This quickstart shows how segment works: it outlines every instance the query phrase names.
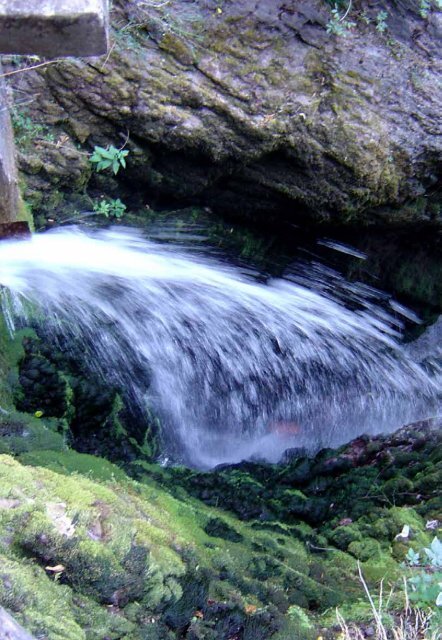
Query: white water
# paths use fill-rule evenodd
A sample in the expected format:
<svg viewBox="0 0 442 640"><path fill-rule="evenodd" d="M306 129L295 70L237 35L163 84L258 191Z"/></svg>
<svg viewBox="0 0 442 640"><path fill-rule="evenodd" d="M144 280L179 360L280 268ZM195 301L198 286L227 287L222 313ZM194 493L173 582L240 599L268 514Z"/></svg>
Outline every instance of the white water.
<svg viewBox="0 0 442 640"><path fill-rule="evenodd" d="M84 336L87 344L92 344L91 363L112 381L128 388L133 402L152 407L160 417L166 434L166 449L197 466L209 467L222 462L233 462L253 456L276 461L289 446L314 448L342 443L363 432L391 431L402 424L435 414L440 398L440 379L430 378L397 342L398 323L379 305L381 295L362 285L346 283L338 274L317 264L295 268L290 280L276 279L263 283L205 255L187 252L179 247L146 241L132 231L101 232L89 237L76 229L34 236L31 240L0 243L0 282L10 290L8 311L11 322L23 312L22 300L29 299L40 308L46 324L73 336Z"/></svg>

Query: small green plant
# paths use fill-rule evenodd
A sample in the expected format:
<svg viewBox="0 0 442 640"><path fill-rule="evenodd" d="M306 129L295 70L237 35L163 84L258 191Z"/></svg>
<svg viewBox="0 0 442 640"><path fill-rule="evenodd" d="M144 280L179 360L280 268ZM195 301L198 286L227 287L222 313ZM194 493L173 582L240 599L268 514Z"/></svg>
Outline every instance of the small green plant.
<svg viewBox="0 0 442 640"><path fill-rule="evenodd" d="M119 198L117 199L103 199L98 202L94 203L93 208L94 212L98 214L103 215L108 218L111 217L121 219L125 213L127 207Z"/></svg>
<svg viewBox="0 0 442 640"><path fill-rule="evenodd" d="M409 599L418 607L438 607L442 606L442 572L436 570L442 568L442 542L436 537L434 537L430 546L423 549L421 553L417 552L410 548L406 554L405 561L402 566L411 568L422 567L420 572L408 578L407 583L410 588Z"/></svg>
<svg viewBox="0 0 442 640"><path fill-rule="evenodd" d="M388 17L388 13L385 11L379 11L377 15L376 16L376 30L380 33L384 33L387 29L387 25L386 21Z"/></svg>
<svg viewBox="0 0 442 640"><path fill-rule="evenodd" d="M20 109L14 106L11 110L11 119L14 131L16 143L25 145L37 138L42 138L47 131L45 126L39 123L34 122L25 109Z"/></svg>
<svg viewBox="0 0 442 640"><path fill-rule="evenodd" d="M351 1L346 12L343 14L341 14L337 5L330 11L332 15L330 20L327 25L326 29L328 33L342 37L346 37L348 33L352 28L356 26L356 23L349 20L347 18L351 5Z"/></svg>
<svg viewBox="0 0 442 640"><path fill-rule="evenodd" d="M435 536L429 548L424 548L425 553L432 567L437 568L442 568L442 542Z"/></svg>
<svg viewBox="0 0 442 640"><path fill-rule="evenodd" d="M419 0L419 13L422 18L426 19L431 9L434 8L437 10L442 10L442 0Z"/></svg>
<svg viewBox="0 0 442 640"><path fill-rule="evenodd" d="M425 19L428 17L429 12L431 8L431 0L420 0L419 7L419 13L422 18Z"/></svg>
<svg viewBox="0 0 442 640"><path fill-rule="evenodd" d="M360 18L364 24L368 25L371 24L371 20L370 16L367 12L366 10L363 10L360 16Z"/></svg>
<svg viewBox="0 0 442 640"><path fill-rule="evenodd" d="M94 146L94 151L89 160L94 165L97 172L99 172L108 168L111 168L115 176L121 167L126 169L126 158L129 153L129 150L118 149L113 145L111 145L106 148L98 146Z"/></svg>
<svg viewBox="0 0 442 640"><path fill-rule="evenodd" d="M405 564L409 566L419 566L420 562L420 555L417 551L416 553L411 547L407 552L405 560Z"/></svg>
<svg viewBox="0 0 442 640"><path fill-rule="evenodd" d="M419 607L437 606L437 602L442 601L442 573L428 573L423 571L408 579L408 583L411 588L409 595L409 600Z"/></svg>

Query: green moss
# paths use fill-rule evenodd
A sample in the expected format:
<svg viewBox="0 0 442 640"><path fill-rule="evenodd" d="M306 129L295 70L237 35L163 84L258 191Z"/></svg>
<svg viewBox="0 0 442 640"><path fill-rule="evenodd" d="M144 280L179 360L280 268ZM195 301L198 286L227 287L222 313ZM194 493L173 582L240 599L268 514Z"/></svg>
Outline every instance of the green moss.
<svg viewBox="0 0 442 640"><path fill-rule="evenodd" d="M155 612L167 607L169 619L177 627L190 621L195 604L189 593L220 594L219 576L227 581L224 592L232 597L239 591L263 608L272 603L285 610L289 605L284 589L291 593L292 604L320 607L336 605L343 594L323 585L309 574L309 557L302 543L282 534L277 541L270 532L256 530L226 514L221 518L217 509L206 507L190 497L186 502L178 501L151 480L140 484L131 481L112 465L85 455L68 452L41 451L22 454L21 459L29 463L45 463L49 468L23 466L9 457L0 456L0 539L5 541L7 552L15 561L24 555L33 558L40 567L62 565L61 586L98 605L116 603L122 609L138 602L144 610ZM209 537L206 525L223 522L223 533L228 532L228 537ZM236 532L235 543L230 540L232 530Z"/></svg>
<svg viewBox="0 0 442 640"><path fill-rule="evenodd" d="M287 613L289 620L288 629L284 630L284 634L290 633L293 640L304 638L307 640L315 637L315 628L311 621L303 609L296 605L291 605L288 610ZM276 639L279 637L276 634Z"/></svg>
<svg viewBox="0 0 442 640"><path fill-rule="evenodd" d="M1 574L0 581L0 604L4 607L30 632L36 637L44 637L53 640L102 640L104 636L115 640L134 631L135 627L132 623L119 616L110 615L92 601L74 594L71 588L51 579L46 571L31 560L23 559L14 559L0 553Z"/></svg>
<svg viewBox="0 0 442 640"><path fill-rule="evenodd" d="M352 622L357 625L361 623L372 625L373 623L373 611L367 598L365 601L361 599L354 603L348 603L341 605L338 609L339 613L349 626ZM336 611L331 612L327 612L327 614L321 618L321 623L326 627L338 626ZM391 627L393 622L393 617L387 613L382 613L382 619L383 623L387 629ZM373 593L374 600L377 604L377 595Z"/></svg>
<svg viewBox="0 0 442 640"><path fill-rule="evenodd" d="M380 547L379 543L375 540L369 538L363 540L351 542L348 547L348 551L355 557L360 560L363 561L379 557L380 553Z"/></svg>
<svg viewBox="0 0 442 640"><path fill-rule="evenodd" d="M208 522L204 528L204 530L207 534L212 537L218 537L235 542L240 542L244 539L239 533L222 519L220 518L211 518Z"/></svg>
<svg viewBox="0 0 442 640"><path fill-rule="evenodd" d="M363 573L365 578L370 585L379 585L381 581L384 581L386 585L394 585L400 577L402 572L398 564L392 556L390 551L387 552L375 550L374 547L362 551L363 554L367 555L371 554L367 561L364 562L362 566Z"/></svg>
<svg viewBox="0 0 442 640"><path fill-rule="evenodd" d="M58 422L35 418L31 415L18 412L10 412L7 414L0 414L0 453L6 453L21 454L27 452L37 451L43 449L60 452L66 450L66 443L63 435L57 432Z"/></svg>
<svg viewBox="0 0 442 640"><path fill-rule="evenodd" d="M178 61L186 65L192 65L195 61L195 54L188 42L186 42L181 38L169 31L163 35L159 44L160 48L174 56Z"/></svg>
<svg viewBox="0 0 442 640"><path fill-rule="evenodd" d="M73 473L78 473L89 477L96 480L107 481L127 480L127 476L120 468L104 459L87 454L81 454L71 450L64 452L56 452L42 449L41 450L24 453L19 458L22 463L29 466L45 467L59 473L69 475Z"/></svg>
<svg viewBox="0 0 442 640"><path fill-rule="evenodd" d="M362 542L362 534L358 526L354 524L340 526L333 530L328 536L331 542L341 550L346 550L352 542Z"/></svg>
<svg viewBox="0 0 442 640"><path fill-rule="evenodd" d="M156 620L148 631L160 638L187 628L204 638L227 639L232 618L253 638L308 638L315 628L319 613L330 607L347 605L351 621L358 616L358 604L364 593L358 574L357 561L372 593L376 593L382 579L389 589L401 578L400 563L410 545L417 551L429 542L424 519L414 507L390 506L383 486L398 487L405 480L412 482L427 464L431 474L438 463L436 435L428 440L423 432L415 435L425 451L425 465L409 454L409 433L400 433L390 440L388 462L378 453L383 450L372 446L365 467L356 468L341 464L347 449L321 452L300 477L298 463L287 469L251 463L211 473L201 473L183 468L164 468L146 463L134 466L141 481L130 480L117 466L95 457L68 451L33 450L21 454L19 461L0 455L0 552L16 563L30 557L38 568L63 565L54 587L62 587L95 611L93 619L86 638L106 637L109 609L117 607L123 624L136 626L126 640L144 640L145 619ZM308 505L307 518L315 511L321 525L316 529L299 519L293 523L293 512ZM68 606L72 620L83 630L80 613L73 601ZM394 539L406 523L410 528L409 540ZM295 486L294 476L302 478L302 491ZM322 470L322 475L314 479L310 469ZM231 507L231 512L220 509L219 505ZM50 568L46 579L54 580ZM202 613L195 617L195 606Z"/></svg>
<svg viewBox="0 0 442 640"><path fill-rule="evenodd" d="M24 354L22 342L24 337L35 335L33 331L29 329L22 330L17 332L12 336L8 330L4 316L0 312L0 406L4 409L9 409L13 408L13 397L16 386L18 382L18 364Z"/></svg>
<svg viewBox="0 0 442 640"><path fill-rule="evenodd" d="M31 231L34 232L35 228L34 220L32 212L32 208L29 203L24 200L21 196L19 200L18 207L17 220L20 221L27 222Z"/></svg>

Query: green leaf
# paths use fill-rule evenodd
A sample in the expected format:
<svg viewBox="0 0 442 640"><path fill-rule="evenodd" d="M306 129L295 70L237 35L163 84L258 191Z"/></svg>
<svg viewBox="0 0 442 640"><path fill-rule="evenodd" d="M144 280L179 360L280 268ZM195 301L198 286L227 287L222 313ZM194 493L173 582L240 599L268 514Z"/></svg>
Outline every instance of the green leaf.
<svg viewBox="0 0 442 640"><path fill-rule="evenodd" d="M103 152L101 152L101 155L105 158L112 160L114 159L115 155L115 153L110 151L111 150L103 150Z"/></svg>
<svg viewBox="0 0 442 640"><path fill-rule="evenodd" d="M112 164L112 160L104 159L106 160L101 160L97 165L99 169L104 169L110 167Z"/></svg>

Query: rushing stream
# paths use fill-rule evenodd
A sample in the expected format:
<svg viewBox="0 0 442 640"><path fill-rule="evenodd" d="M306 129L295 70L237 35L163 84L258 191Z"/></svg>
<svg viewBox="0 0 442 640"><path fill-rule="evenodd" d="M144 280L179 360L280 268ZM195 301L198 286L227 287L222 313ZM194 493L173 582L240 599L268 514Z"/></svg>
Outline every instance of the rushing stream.
<svg viewBox="0 0 442 640"><path fill-rule="evenodd" d="M148 240L131 231L103 231L88 235L78 230L63 230L34 236L31 240L3 242L0 247L0 283L5 286L4 301L11 328L20 316L38 313L48 326L85 341L92 366L101 371L109 381L129 390L132 401L152 408L160 417L166 436L165 449L193 465L205 467L255 456L275 461L290 447L316 448L341 443L361 433L389 431L409 421L434 415L440 402L440 376L428 374L400 344L399 306L386 311L385 296L364 285L346 282L338 273L317 263L295 265L285 279L264 279L254 272L246 273L202 252Z"/></svg>

